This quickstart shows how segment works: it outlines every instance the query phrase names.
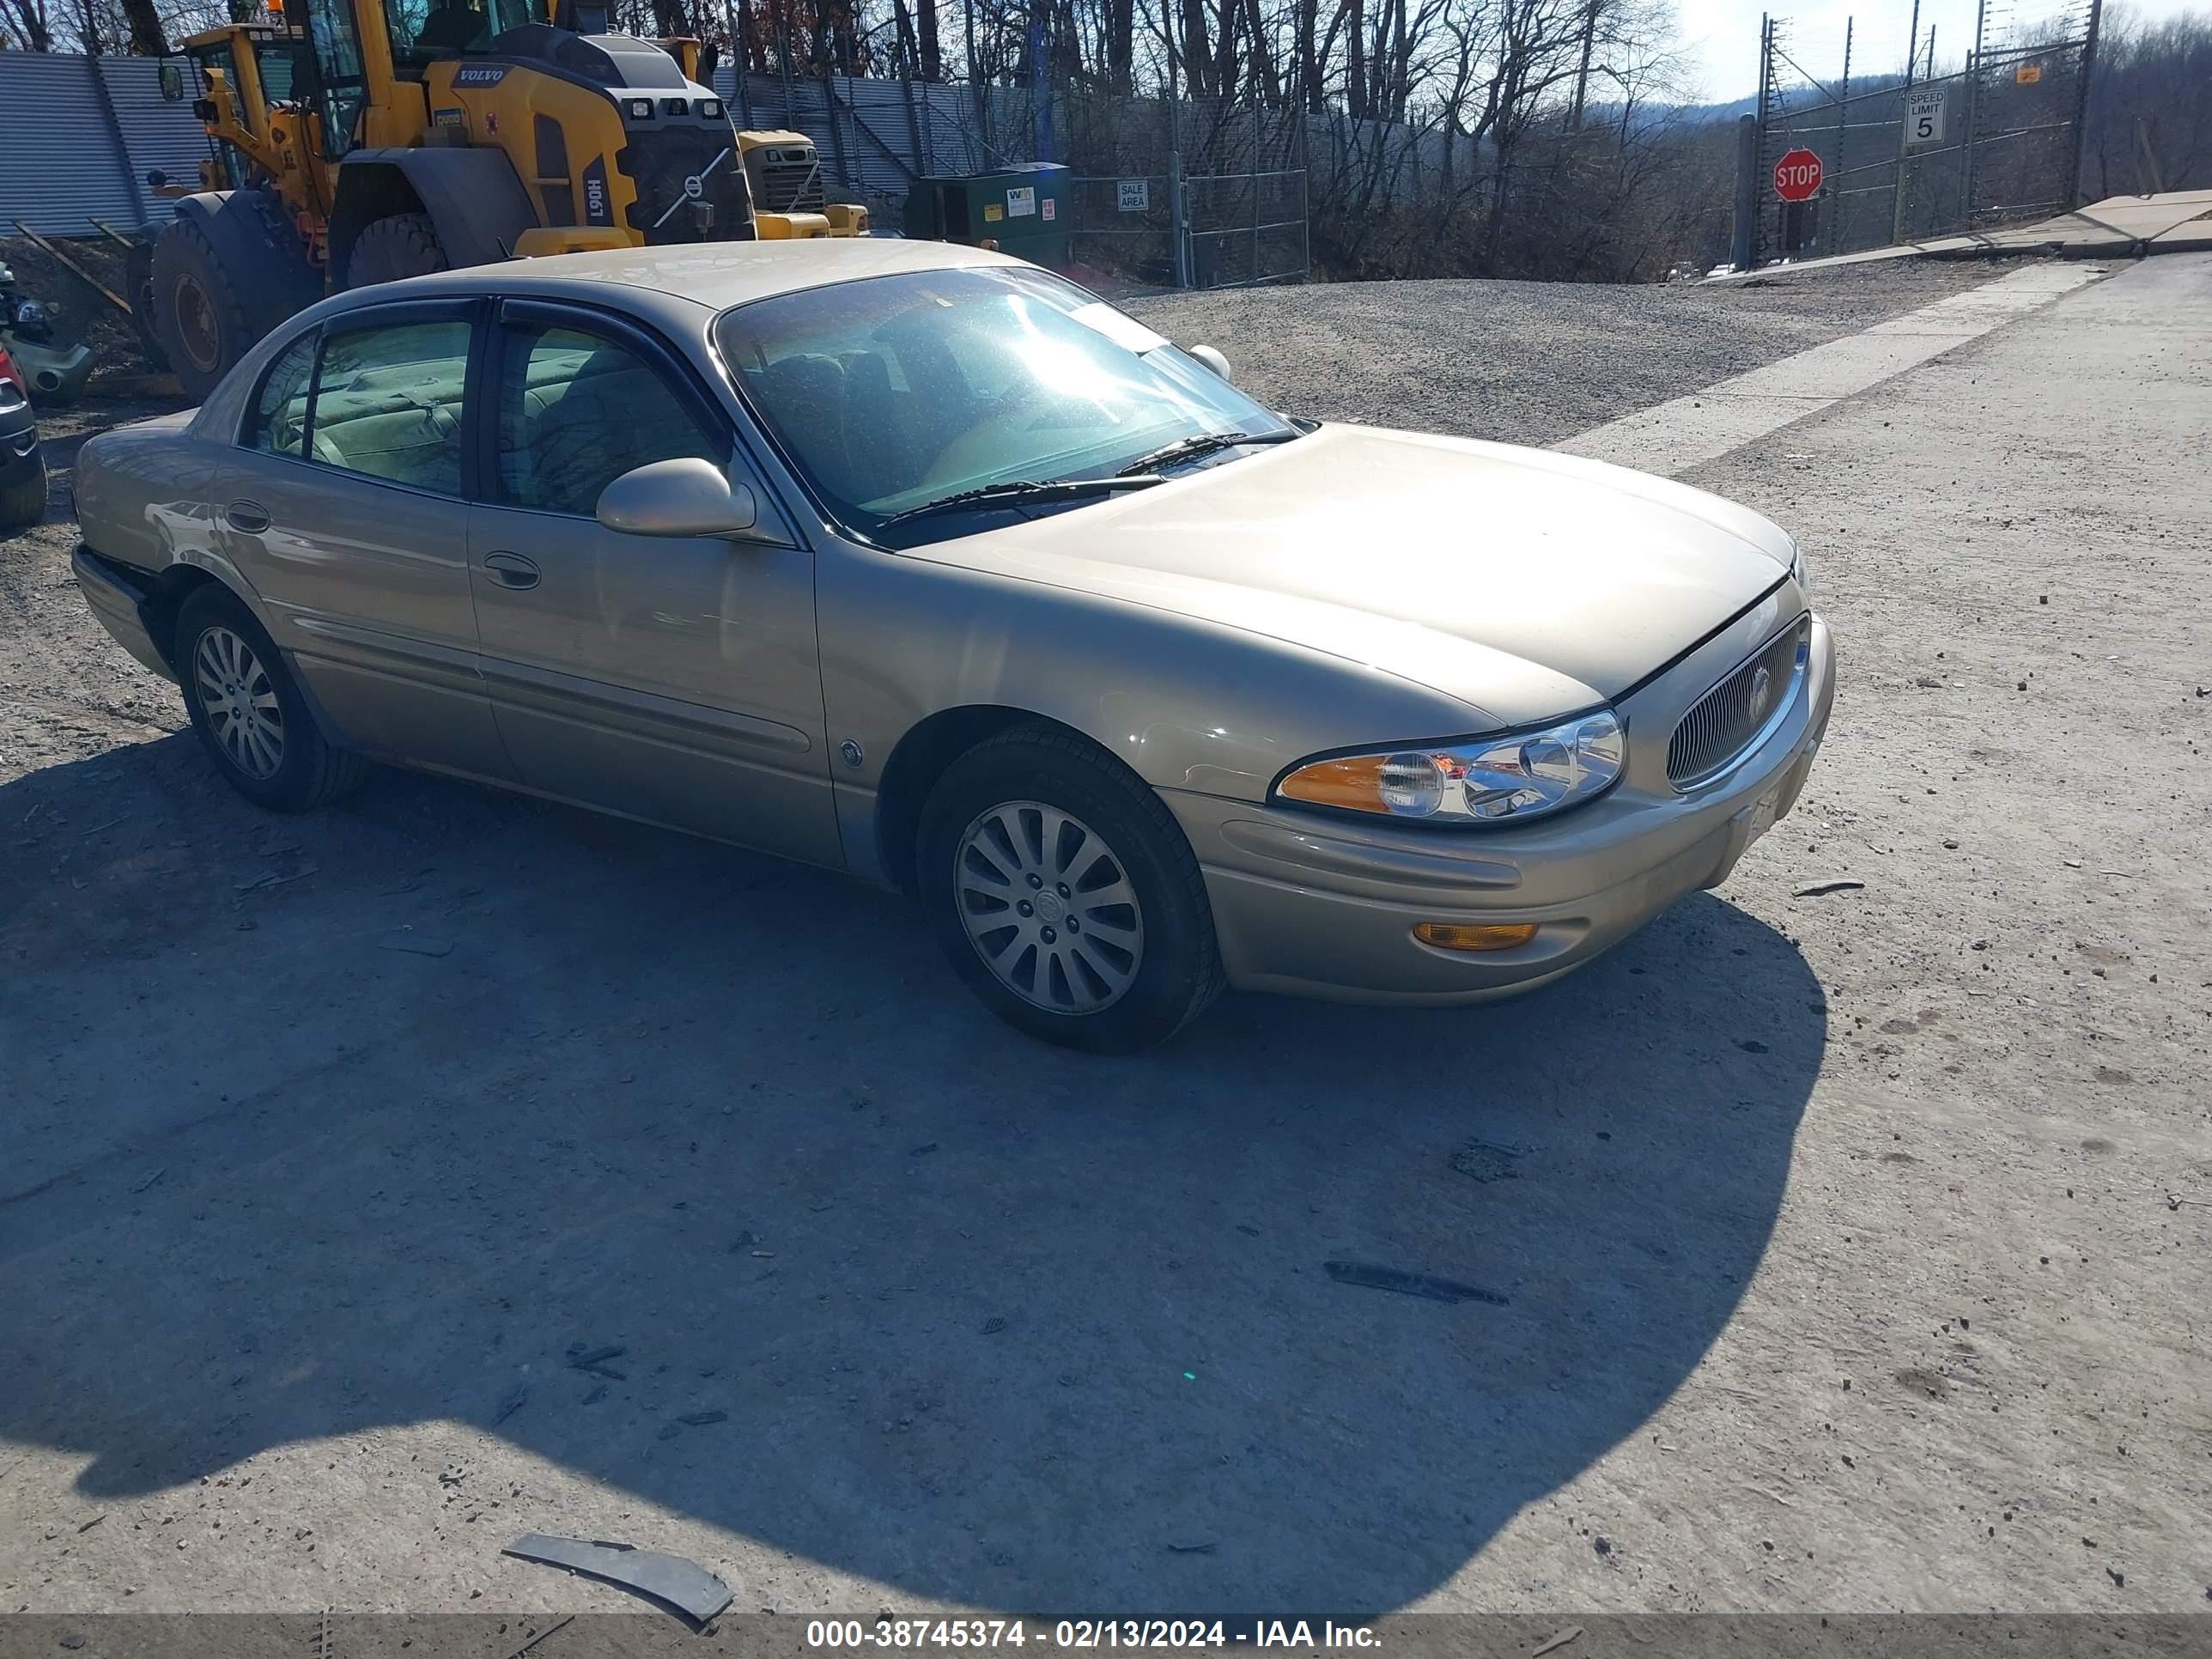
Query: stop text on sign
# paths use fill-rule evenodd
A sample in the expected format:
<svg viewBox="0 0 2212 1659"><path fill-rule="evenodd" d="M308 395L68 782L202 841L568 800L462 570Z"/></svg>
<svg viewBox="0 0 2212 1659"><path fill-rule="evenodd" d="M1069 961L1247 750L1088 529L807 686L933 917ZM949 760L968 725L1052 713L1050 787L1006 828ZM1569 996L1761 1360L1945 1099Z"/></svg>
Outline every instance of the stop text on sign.
<svg viewBox="0 0 2212 1659"><path fill-rule="evenodd" d="M1785 202L1802 202L1817 193L1823 179L1823 166L1818 155L1809 149L1800 148L1787 152L1774 164L1773 180L1776 194Z"/></svg>

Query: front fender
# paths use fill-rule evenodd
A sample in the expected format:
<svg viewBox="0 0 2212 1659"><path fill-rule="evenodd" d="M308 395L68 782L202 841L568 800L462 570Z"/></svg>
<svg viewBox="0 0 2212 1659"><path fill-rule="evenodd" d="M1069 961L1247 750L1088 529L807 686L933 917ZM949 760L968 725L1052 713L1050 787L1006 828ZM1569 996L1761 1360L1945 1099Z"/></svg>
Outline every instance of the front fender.
<svg viewBox="0 0 2212 1659"><path fill-rule="evenodd" d="M343 288L354 242L367 224L389 215L419 210L429 216L450 266L456 269L498 262L511 258L523 231L537 227L538 218L513 163L500 149L427 147L364 149L348 155L339 170L337 202L330 229L331 258Z"/></svg>
<svg viewBox="0 0 2212 1659"><path fill-rule="evenodd" d="M1259 802L1285 766L1319 750L1468 732L1482 728L1482 711L1381 669L1241 630L1121 599L931 562L925 550L911 554L882 553L841 544L823 548L817 568L817 604L830 749L857 743L862 763L838 767L838 784L873 792L899 739L919 721L945 708L989 705L1044 716L1089 737L1153 787Z"/></svg>

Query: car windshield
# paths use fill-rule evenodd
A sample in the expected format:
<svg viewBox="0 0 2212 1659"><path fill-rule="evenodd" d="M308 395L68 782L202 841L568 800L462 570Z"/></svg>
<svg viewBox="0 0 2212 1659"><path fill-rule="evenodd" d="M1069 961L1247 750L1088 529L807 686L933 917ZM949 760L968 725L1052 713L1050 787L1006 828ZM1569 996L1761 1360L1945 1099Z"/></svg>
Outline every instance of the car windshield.
<svg viewBox="0 0 2212 1659"><path fill-rule="evenodd" d="M1160 336L1072 284L1030 268L949 269L872 278L793 293L737 307L718 319L717 342L753 407L838 520L873 537L895 516L959 493L994 485L1107 477L1176 441L1224 433L1279 442L1297 431ZM902 543L974 527L964 512L898 524L890 538ZM1054 510L1108 497L1076 493L1055 498ZM1007 512L1002 501L979 503L974 512Z"/></svg>

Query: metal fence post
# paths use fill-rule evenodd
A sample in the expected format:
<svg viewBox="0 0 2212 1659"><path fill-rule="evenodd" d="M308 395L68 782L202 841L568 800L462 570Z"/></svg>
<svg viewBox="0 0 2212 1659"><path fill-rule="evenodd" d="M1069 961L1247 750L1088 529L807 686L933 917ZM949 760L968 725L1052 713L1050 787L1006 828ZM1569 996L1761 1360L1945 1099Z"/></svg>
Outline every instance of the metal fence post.
<svg viewBox="0 0 2212 1659"><path fill-rule="evenodd" d="M1260 233L1261 219L1261 197L1263 183L1261 176L1261 154L1262 147L1261 109L1255 88L1252 124L1253 137L1249 282L1256 285L1261 276Z"/></svg>
<svg viewBox="0 0 2212 1659"><path fill-rule="evenodd" d="M1844 156L1854 27L1855 19L1847 15L1841 81L1837 99L1838 116L1835 141L1835 172L1838 182L1848 172ZM1844 209L1845 198L1839 190L1831 185L1834 210L1830 216L1829 252L1836 255L1844 252Z"/></svg>
<svg viewBox="0 0 2212 1659"><path fill-rule="evenodd" d="M1911 111L1910 94L1914 83L1915 59L1917 52L1920 0L1914 0L1908 38L1908 54L1901 94L1899 141L1893 165L1892 244L1896 245L1904 242L1906 200L1906 142L1910 135ZM1933 62L1927 66L1927 74L1933 78Z"/></svg>
<svg viewBox="0 0 2212 1659"><path fill-rule="evenodd" d="M2086 137L2086 115L2101 19L2102 0L2091 0L2088 20L2078 63L2076 94L2074 113L2074 142L2063 204L2063 209L2069 211L2078 204L2081 165Z"/></svg>
<svg viewBox="0 0 2212 1659"><path fill-rule="evenodd" d="M1757 176L1759 136L1758 118L1748 112L1739 118L1737 138L1737 173L1731 264L1735 271L1752 270L1756 262L1756 223L1759 210Z"/></svg>
<svg viewBox="0 0 2212 1659"><path fill-rule="evenodd" d="M1988 0L1978 0L1974 41L1968 57L1966 91L1966 124L1963 139L1960 228L1970 233L1972 228L1973 208L1974 152L1978 117L1982 53Z"/></svg>
<svg viewBox="0 0 2212 1659"><path fill-rule="evenodd" d="M1772 20L1771 15L1762 13L1759 80L1756 115L1759 144L1762 149L1766 141L1771 107L1770 90L1771 77ZM1763 238L1764 208L1758 197L1756 176L1758 158L1755 155L1753 164L1752 263L1755 264Z"/></svg>
<svg viewBox="0 0 2212 1659"><path fill-rule="evenodd" d="M1192 286L1180 136L1179 104L1176 97L1171 59L1169 103L1170 129L1169 187L1174 279L1177 289L1188 289Z"/></svg>

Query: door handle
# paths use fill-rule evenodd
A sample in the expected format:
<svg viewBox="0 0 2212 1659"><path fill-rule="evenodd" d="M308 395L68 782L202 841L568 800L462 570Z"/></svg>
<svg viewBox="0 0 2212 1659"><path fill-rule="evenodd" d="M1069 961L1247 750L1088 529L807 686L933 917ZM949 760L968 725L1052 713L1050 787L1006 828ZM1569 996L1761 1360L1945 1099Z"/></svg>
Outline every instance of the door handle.
<svg viewBox="0 0 2212 1659"><path fill-rule="evenodd" d="M532 561L519 555L505 551L495 551L485 556L483 561L483 567L494 580L510 589L527 589L538 586L541 576L539 568Z"/></svg>
<svg viewBox="0 0 2212 1659"><path fill-rule="evenodd" d="M271 521L269 514L257 503L250 500L240 498L229 502L225 510L225 516L233 528L243 532L256 533L267 530Z"/></svg>

